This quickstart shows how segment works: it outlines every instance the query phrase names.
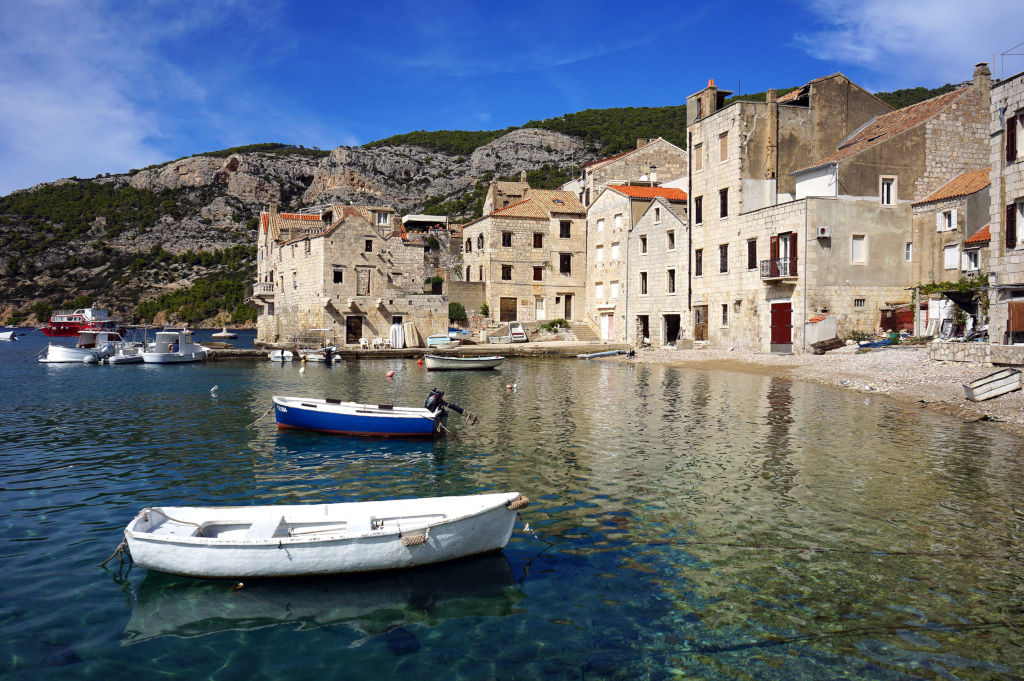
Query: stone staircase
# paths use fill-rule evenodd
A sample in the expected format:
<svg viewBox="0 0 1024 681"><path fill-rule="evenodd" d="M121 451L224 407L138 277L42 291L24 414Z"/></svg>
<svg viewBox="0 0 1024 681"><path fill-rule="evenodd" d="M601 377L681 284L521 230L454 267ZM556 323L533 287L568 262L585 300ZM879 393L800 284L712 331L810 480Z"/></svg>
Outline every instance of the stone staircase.
<svg viewBox="0 0 1024 681"><path fill-rule="evenodd" d="M590 326L585 322L570 322L570 329L577 339L578 340L584 342L599 341L600 339Z"/></svg>

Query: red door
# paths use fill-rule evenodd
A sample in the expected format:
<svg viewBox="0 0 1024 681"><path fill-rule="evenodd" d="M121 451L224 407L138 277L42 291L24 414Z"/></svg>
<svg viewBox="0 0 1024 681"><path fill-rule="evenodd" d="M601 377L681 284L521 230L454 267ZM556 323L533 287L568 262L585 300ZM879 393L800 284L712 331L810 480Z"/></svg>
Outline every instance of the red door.
<svg viewBox="0 0 1024 681"><path fill-rule="evenodd" d="M791 348L777 348L774 346L791 346L792 342L792 303L787 302L783 303L771 303L770 326L770 337L772 350L783 350L787 351Z"/></svg>

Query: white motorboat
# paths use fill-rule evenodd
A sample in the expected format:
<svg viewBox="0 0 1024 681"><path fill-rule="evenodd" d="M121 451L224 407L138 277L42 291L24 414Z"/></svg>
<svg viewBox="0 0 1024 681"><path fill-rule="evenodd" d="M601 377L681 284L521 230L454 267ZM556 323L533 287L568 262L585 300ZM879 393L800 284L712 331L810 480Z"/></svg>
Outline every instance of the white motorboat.
<svg viewBox="0 0 1024 681"><path fill-rule="evenodd" d="M497 368L504 362L505 356L488 356L468 357L446 356L425 354L423 360L427 371L448 370L485 370Z"/></svg>
<svg viewBox="0 0 1024 681"><path fill-rule="evenodd" d="M16 331L11 330L11 331L0 332L0 341L17 341Z"/></svg>
<svg viewBox="0 0 1024 681"><path fill-rule="evenodd" d="M212 338L223 339L235 339L239 336L233 332L229 332L225 326L221 332L216 332L211 335Z"/></svg>
<svg viewBox="0 0 1024 681"><path fill-rule="evenodd" d="M143 355L144 347L141 343L125 342L118 345L114 353L106 358L106 362L113 365L141 363L144 363Z"/></svg>
<svg viewBox="0 0 1024 681"><path fill-rule="evenodd" d="M282 350L278 349L276 350L272 350L268 355L270 361L281 362L288 362L292 361L294 356L292 352L288 350Z"/></svg>
<svg viewBox="0 0 1024 681"><path fill-rule="evenodd" d="M191 577L216 578L276 577L366 572L424 565L501 550L509 540L518 509L530 503L517 492L477 495L347 503L224 507L155 507L143 509L128 525L124 534L134 562L148 569Z"/></svg>
<svg viewBox="0 0 1024 681"><path fill-rule="evenodd" d="M195 343L190 330L171 331L167 330L156 333L156 340L148 346L142 355L145 363L175 363L203 361L208 353L207 348Z"/></svg>
<svg viewBox="0 0 1024 681"><path fill-rule="evenodd" d="M117 331L80 331L79 340L75 346L65 346L50 342L42 355L37 359L40 363L80 363L86 361L99 361L114 354L118 344L124 341Z"/></svg>

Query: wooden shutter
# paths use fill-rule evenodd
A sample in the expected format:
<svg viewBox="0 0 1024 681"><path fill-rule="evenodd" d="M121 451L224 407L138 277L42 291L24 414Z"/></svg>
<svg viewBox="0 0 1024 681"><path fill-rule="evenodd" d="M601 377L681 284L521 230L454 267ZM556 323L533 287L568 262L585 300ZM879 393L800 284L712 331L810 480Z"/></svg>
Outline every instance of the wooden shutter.
<svg viewBox="0 0 1024 681"><path fill-rule="evenodd" d="M1006 206L1005 223L1005 246L1007 250L1015 249L1017 244L1016 223L1016 205L1012 203Z"/></svg>
<svg viewBox="0 0 1024 681"><path fill-rule="evenodd" d="M938 211L936 214L936 228L937 232L943 231L943 211Z"/></svg>
<svg viewBox="0 0 1024 681"><path fill-rule="evenodd" d="M789 235L789 242L790 250L789 255L790 259L789 266L789 273L792 277L797 275L797 233L792 231Z"/></svg>
<svg viewBox="0 0 1024 681"><path fill-rule="evenodd" d="M1017 156L1016 129L1018 116L1011 116L1006 119L1005 128L1006 154L1006 162L1011 163L1015 161Z"/></svg>
<svg viewBox="0 0 1024 681"><path fill-rule="evenodd" d="M770 259L775 260L779 258L779 237L776 235L771 235L769 239L770 247L770 251L769 255Z"/></svg>

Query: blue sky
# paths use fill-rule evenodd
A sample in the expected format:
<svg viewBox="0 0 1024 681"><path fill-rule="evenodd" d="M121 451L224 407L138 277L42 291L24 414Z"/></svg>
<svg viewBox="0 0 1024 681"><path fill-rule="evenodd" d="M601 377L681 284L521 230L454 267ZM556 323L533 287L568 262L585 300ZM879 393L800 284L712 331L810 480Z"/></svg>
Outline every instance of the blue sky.
<svg viewBox="0 0 1024 681"><path fill-rule="evenodd" d="M0 194L67 176L90 177L102 172L120 172L200 152L251 143L276 141L325 148L358 144L416 129L494 129L590 108L676 105L713 78L720 87L748 92L795 85L838 70L872 91L969 80L974 62L994 60L1009 75L1024 70L1024 56L997 56L1023 39L1024 3L1001 0L858 0L799 0L683 3L557 2L289 2L234 0L124 1L10 0L0 15Z"/></svg>

